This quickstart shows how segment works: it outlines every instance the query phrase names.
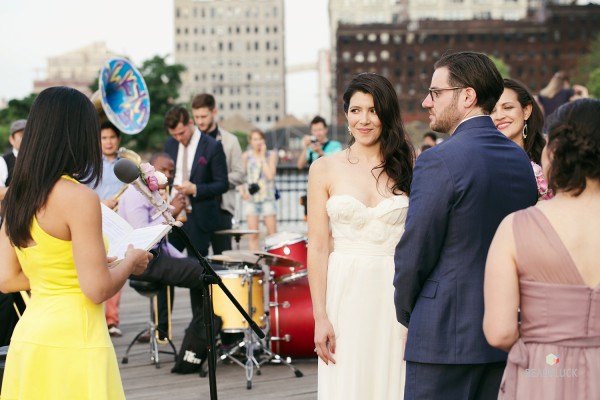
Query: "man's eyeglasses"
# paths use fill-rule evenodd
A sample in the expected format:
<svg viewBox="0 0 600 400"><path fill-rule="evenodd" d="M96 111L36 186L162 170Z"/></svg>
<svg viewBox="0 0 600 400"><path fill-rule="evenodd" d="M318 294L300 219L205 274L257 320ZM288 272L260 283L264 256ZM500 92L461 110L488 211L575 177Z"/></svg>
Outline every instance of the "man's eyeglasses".
<svg viewBox="0 0 600 400"><path fill-rule="evenodd" d="M428 88L429 94L433 102L434 100L435 102L434 92L437 96L438 94L438 92L449 90L454 90L463 89L466 87L443 87L441 88Z"/></svg>

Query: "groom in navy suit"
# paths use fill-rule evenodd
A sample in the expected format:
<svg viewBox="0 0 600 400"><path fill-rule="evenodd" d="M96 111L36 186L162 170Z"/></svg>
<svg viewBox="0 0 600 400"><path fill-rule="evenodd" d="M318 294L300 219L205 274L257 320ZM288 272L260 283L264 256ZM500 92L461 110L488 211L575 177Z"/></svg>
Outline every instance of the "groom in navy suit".
<svg viewBox="0 0 600 400"><path fill-rule="evenodd" d="M166 113L164 123L171 137L165 144L165 152L171 156L176 165L174 181L177 190L187 195L192 210L187 215L187 220L183 225L183 229L188 235L191 241L204 257L208 254L211 233L219 228L219 221L221 197L229 188L226 159L222 144L211 136L200 132L195 126L187 110L181 106L175 106ZM178 242L176 237L172 235L171 239L178 248L182 249L182 243Z"/></svg>
<svg viewBox="0 0 600 400"><path fill-rule="evenodd" d="M467 52L444 55L436 64L428 94L421 105L429 111L430 129L452 135L450 139L420 155L416 162L411 189L410 203L404 233L395 251L395 304L398 321L409 328L405 356L407 362L405 400L418 399L496 399L507 354L488 345L482 327L484 309L483 296L484 267L489 246L499 223L509 213L535 204L537 200L537 186L530 162L525 152L496 129L489 115L503 91L503 81L492 61L484 54Z"/></svg>

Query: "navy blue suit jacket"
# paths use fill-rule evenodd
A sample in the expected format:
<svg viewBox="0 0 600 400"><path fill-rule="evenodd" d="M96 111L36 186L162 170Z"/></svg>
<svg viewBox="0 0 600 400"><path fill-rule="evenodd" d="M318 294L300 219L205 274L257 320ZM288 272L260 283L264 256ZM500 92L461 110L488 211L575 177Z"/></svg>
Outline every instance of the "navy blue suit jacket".
<svg viewBox="0 0 600 400"><path fill-rule="evenodd" d="M227 191L229 186L225 154L221 143L208 135L202 133L194 155L192 168L190 172L189 180L196 185L197 189L196 197L189 196L192 208L192 213L188 215L188 220L184 223L183 228L190 237L191 241L202 249L208 246L208 240L206 234L219 229L219 222L221 195ZM171 138L165 143L165 150L173 159L177 165L179 142Z"/></svg>
<svg viewBox="0 0 600 400"><path fill-rule="evenodd" d="M506 359L506 353L488 345L483 333L483 284L485 263L490 243L501 220L511 212L531 206L537 202L537 186L530 160L522 149L497 130L488 115L470 119L460 124L450 139L422 153L416 161L410 195L410 203L404 233L395 251L394 299L398 321L409 328L405 356L406 361L442 364L468 364L498 362Z"/></svg>

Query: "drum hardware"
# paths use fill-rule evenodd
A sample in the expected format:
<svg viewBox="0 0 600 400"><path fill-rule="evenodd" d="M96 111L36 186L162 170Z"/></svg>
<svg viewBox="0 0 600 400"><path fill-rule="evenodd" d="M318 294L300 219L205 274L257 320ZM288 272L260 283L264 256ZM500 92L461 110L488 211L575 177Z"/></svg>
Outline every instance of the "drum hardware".
<svg viewBox="0 0 600 400"><path fill-rule="evenodd" d="M220 255L208 256L206 258L212 266L220 267L226 270L244 270L244 261L240 258L223 254Z"/></svg>
<svg viewBox="0 0 600 400"><path fill-rule="evenodd" d="M227 230L222 230L214 232L217 234L224 235L231 235L233 236L236 243L237 250L240 250L240 242L241 236L248 234L256 234L261 232L259 230L241 229L225 229Z"/></svg>
<svg viewBox="0 0 600 400"><path fill-rule="evenodd" d="M307 260L307 241L306 237L300 234L291 232L281 232L265 238L265 249L268 253L285 257L299 262L293 266L282 263L271 264L271 268L274 274L274 279L277 280L284 276L306 270Z"/></svg>
<svg viewBox="0 0 600 400"><path fill-rule="evenodd" d="M219 271L222 280L242 305L246 307L250 316L257 323L267 332L271 332L270 323L269 280L261 277L270 275L269 264L264 265L264 270L258 267L260 262L265 255L237 251L223 254L224 257L233 257L245 259L252 267L245 266L243 270L233 271ZM213 290L213 302L215 313L221 316L223 323L222 332L227 333L244 332L244 338L231 348L222 353L219 357L220 361L229 360L245 369L247 385L247 389L251 389L253 376L255 367L257 374L261 374L260 367L268 362L282 363L288 366L297 377L302 377L303 373L290 363L290 360L285 360L280 356L270 350L270 345L267 339L259 340L243 319L240 325L236 325L236 310L227 310L227 303L223 307L223 303L219 297L218 290ZM235 356L244 350L245 362L241 361ZM228 280L239 281L239 285L229 286ZM242 301L243 291L247 290L247 301ZM229 311L234 311L234 316L227 315ZM269 254L271 260L276 258ZM268 305L265 310L264 304Z"/></svg>
<svg viewBox="0 0 600 400"><path fill-rule="evenodd" d="M258 266L259 257L254 254L253 252L244 250L224 250L222 256L228 257L241 260L249 265L254 266Z"/></svg>
<svg viewBox="0 0 600 400"><path fill-rule="evenodd" d="M271 266L275 265L294 268L302 265L301 262L285 256L262 251L255 251L252 253L259 257L259 260L264 260L267 265Z"/></svg>

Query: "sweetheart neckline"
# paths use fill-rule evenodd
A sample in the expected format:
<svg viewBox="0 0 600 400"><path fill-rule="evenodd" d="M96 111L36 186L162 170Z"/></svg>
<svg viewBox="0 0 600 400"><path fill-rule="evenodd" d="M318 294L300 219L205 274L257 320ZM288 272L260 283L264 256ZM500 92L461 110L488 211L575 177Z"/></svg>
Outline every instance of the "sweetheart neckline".
<svg viewBox="0 0 600 400"><path fill-rule="evenodd" d="M331 195L327 201L328 203L332 198L339 197L345 197L353 199L355 201L360 204L364 207L368 209L376 209L382 204L390 200L394 200L395 198L402 197L406 197L408 200L408 197L404 195L396 195L388 197L382 200L374 206L369 206L365 204L360 200L353 196L349 194L338 194L334 195Z"/></svg>

